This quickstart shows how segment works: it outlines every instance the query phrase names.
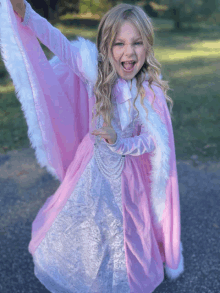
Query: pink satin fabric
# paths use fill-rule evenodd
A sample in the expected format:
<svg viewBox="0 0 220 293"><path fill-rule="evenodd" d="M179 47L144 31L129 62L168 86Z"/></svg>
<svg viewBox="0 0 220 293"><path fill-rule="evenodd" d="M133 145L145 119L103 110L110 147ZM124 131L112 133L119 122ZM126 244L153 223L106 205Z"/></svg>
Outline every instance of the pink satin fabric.
<svg viewBox="0 0 220 293"><path fill-rule="evenodd" d="M91 119L91 110L94 103L94 98L89 100L84 84L73 72L67 71L63 64L65 74L58 77L46 58L35 35L26 27L22 27L20 18L14 13L10 3L8 7L13 29L16 36L16 40L22 53L33 92L34 100L40 128L41 128L44 146L51 166L56 170L61 183L56 193L48 198L43 206L39 211L32 225L32 236L29 246L29 252L33 255L36 249L43 239L56 217L63 207L68 199L82 173L93 155L93 148L94 140L90 133L89 123ZM162 91L154 86L158 102L154 104L166 126L169 134L169 145L171 149L170 164L170 174L166 189L166 207L163 215L163 219L159 226L155 227L151 220L151 211L149 199L151 184L149 177L151 167L148 153L136 157L128 155L125 158L125 165L122 174L122 195L124 227L124 240L128 278L130 283L131 293L152 292L164 279L163 261L171 268L177 269L180 259L180 208L178 182L174 141L171 119ZM152 100L152 95L148 93L147 97Z"/></svg>
<svg viewBox="0 0 220 293"><path fill-rule="evenodd" d="M66 71L66 65L62 63L58 65L60 67L59 71L65 72L57 77L46 57L36 37L28 27L22 27L20 18L11 10L11 19L15 33L21 49L24 55L24 60L33 91L35 106L46 152L51 166L55 169L61 182L64 178L68 167L73 159L79 144L82 140L89 130L89 110L88 95L85 86L78 76L71 70ZM73 99L79 95L80 99Z"/></svg>

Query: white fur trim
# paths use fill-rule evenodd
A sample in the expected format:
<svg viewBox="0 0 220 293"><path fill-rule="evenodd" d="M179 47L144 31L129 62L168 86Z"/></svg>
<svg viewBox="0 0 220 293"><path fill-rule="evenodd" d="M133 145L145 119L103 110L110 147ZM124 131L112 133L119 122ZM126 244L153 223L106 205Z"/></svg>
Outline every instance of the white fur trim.
<svg viewBox="0 0 220 293"><path fill-rule="evenodd" d="M78 64L79 60L77 60L77 65L80 72L85 80L90 83L95 84L95 83L97 79L97 65L98 67L97 60L98 52L95 44L89 40L87 40L81 37L78 37L78 40L73 40L69 42L75 47L78 48L80 56L80 63L82 60L82 64ZM57 56L53 56L53 58L49 61L52 67L53 67L60 63L61 62L59 58Z"/></svg>
<svg viewBox="0 0 220 293"><path fill-rule="evenodd" d="M181 275L184 271L184 259L182 253L183 249L182 242L180 242L180 261L179 265L177 269L173 269L169 268L166 264L165 267L165 272L168 278L173 281Z"/></svg>
<svg viewBox="0 0 220 293"><path fill-rule="evenodd" d="M77 41L72 41L71 43L75 46L79 48L79 52L81 56L82 64L82 66L78 65L78 69L79 68L81 67L80 71L82 72L86 80L87 80L94 85L96 82L98 74L97 75L97 71L98 63L97 62L98 52L95 44L89 40L87 40L79 36Z"/></svg>
<svg viewBox="0 0 220 293"><path fill-rule="evenodd" d="M12 27L8 9L13 9L10 1L2 0L0 8L0 25L1 29L0 33L1 51L2 56L5 65L13 81L14 87L15 85L16 95L21 104L21 107L27 122L28 128L28 136L32 146L35 150L35 154L38 162L41 167L46 167L47 171L57 179L59 180L58 176L54 168L50 166L47 157L44 147L43 142L41 131L38 122L34 101L34 97L37 93L37 86L34 80L29 80L30 74L28 77L29 63L28 65L26 54L21 41L19 37L15 35Z"/></svg>
<svg viewBox="0 0 220 293"><path fill-rule="evenodd" d="M169 165L170 153L171 151L169 147L169 135L165 125L162 122L159 116L152 108L149 101L146 99L144 99L144 104L148 111L148 119L147 121L146 113L140 101L140 94L137 99L135 104L139 112L140 118L142 123L145 127L146 131L150 133L154 137L156 141L156 147L150 156L150 158L152 165L151 179L152 183L151 195L150 197L153 215L153 223L158 224L162 221L163 213L165 208L166 198L166 190L167 180L169 179L170 163ZM132 87L133 95L135 95L137 90L136 87Z"/></svg>
<svg viewBox="0 0 220 293"><path fill-rule="evenodd" d="M40 128L35 108L34 97L37 93L38 87L35 80L32 79L28 72L30 70L25 50L19 36L15 35L11 23L11 21L8 9L13 9L10 1L2 0L0 8L0 25L1 29L0 34L1 50L2 58L7 69L12 79L16 91L16 95L21 104L21 108L24 114L28 127L28 135L31 145L35 150L36 159L41 167L45 167L50 174L59 180L59 178L54 168L49 164L43 142L42 134ZM72 44L78 47L83 63L81 67L84 76L88 81L87 88L91 93L91 84L95 84L97 77L97 50L95 44L90 41L79 37L79 40L75 41L71 41ZM54 67L60 62L59 57L55 56L49 61L51 66Z"/></svg>
<svg viewBox="0 0 220 293"><path fill-rule="evenodd" d="M98 52L95 44L89 40L87 40L81 37L78 37L78 40L74 40L70 41L71 44L79 50L80 59L81 60L77 59L77 65L79 72L80 70L82 80L85 84L87 89L89 98L91 98L93 94L93 89L94 85L96 82L98 74L97 67L98 69L98 62L97 60ZM60 63L59 57L55 56L49 61L53 68L58 64ZM80 65L79 63L80 60Z"/></svg>
<svg viewBox="0 0 220 293"><path fill-rule="evenodd" d="M98 51L95 44L90 41L85 39L81 37L78 37L78 39L77 43L73 41L71 43L78 47L79 48L79 52L81 56L82 64L82 74L84 77L86 81L86 86L88 94L89 99L93 96L93 88L95 84L98 77Z"/></svg>

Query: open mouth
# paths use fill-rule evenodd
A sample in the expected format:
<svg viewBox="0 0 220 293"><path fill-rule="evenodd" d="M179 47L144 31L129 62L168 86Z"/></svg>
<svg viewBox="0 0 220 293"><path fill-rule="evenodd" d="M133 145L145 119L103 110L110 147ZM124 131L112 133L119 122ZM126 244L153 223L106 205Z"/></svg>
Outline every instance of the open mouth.
<svg viewBox="0 0 220 293"><path fill-rule="evenodd" d="M123 67L126 71L132 71L136 62L134 61L130 62L123 62L121 63Z"/></svg>

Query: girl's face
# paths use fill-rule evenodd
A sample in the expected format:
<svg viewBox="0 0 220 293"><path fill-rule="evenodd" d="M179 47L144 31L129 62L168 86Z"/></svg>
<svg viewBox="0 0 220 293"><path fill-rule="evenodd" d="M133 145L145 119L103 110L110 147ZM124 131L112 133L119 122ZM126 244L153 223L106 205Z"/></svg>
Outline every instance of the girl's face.
<svg viewBox="0 0 220 293"><path fill-rule="evenodd" d="M125 21L122 25L117 34L115 40L113 44L112 52L113 56L113 63L116 70L119 76L124 79L127 80L133 79L142 67L145 61L146 55L146 50L144 46L142 38L139 32L133 24L129 21Z"/></svg>

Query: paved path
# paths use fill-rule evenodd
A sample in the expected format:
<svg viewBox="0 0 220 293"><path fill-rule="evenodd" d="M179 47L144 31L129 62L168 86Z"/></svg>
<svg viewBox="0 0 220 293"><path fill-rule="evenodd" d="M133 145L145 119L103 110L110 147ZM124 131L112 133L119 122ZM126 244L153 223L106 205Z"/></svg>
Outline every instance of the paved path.
<svg viewBox="0 0 220 293"><path fill-rule="evenodd" d="M12 151L5 155L0 155L0 276L0 293L44 293L48 292L35 276L32 258L28 251L28 246L31 235L31 225L38 211L48 197L56 191L60 182L56 180L37 164L34 155L34 150L30 148L17 151ZM157 293L220 293L220 287L220 168L220 163L212 163L193 167L190 161L177 161L180 194L181 210L181 224L182 222L181 238L183 245L183 253L185 261L185 271L176 281L172 282L165 278L163 282L154 292Z"/></svg>

